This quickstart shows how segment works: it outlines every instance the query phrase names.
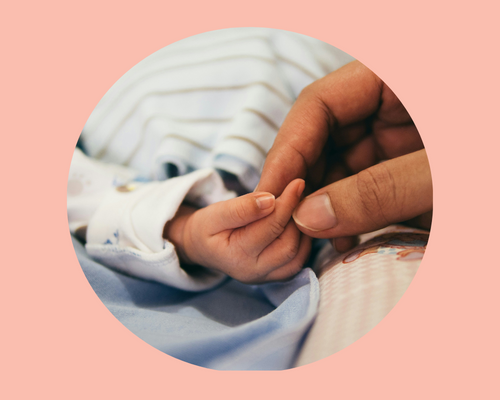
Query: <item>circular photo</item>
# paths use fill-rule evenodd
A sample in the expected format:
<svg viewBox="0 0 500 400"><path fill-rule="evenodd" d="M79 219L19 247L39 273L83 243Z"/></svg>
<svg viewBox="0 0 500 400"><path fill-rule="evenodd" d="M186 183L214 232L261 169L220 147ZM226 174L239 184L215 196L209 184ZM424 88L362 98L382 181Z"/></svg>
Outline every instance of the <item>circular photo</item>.
<svg viewBox="0 0 500 400"><path fill-rule="evenodd" d="M282 370L301 366L335 354L365 335L389 313L410 285L424 255L429 234L432 208L432 182L424 144L407 110L386 83L363 64L337 48L313 38L291 32L261 28L233 28L196 35L163 48L134 66L105 94L85 124L73 154L68 178L67 201L69 226L78 260L92 288L114 317L139 338L169 356L202 367L219 370Z"/></svg>

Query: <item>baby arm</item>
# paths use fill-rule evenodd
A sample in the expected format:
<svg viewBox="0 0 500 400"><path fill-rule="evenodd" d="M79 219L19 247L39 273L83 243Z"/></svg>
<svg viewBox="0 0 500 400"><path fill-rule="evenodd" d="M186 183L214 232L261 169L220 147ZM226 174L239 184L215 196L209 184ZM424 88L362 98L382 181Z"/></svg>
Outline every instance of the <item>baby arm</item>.
<svg viewBox="0 0 500 400"><path fill-rule="evenodd" d="M269 193L253 193L233 199L213 204L205 208L197 210L182 205L175 218L165 226L164 236L174 244L181 260L188 264L196 264L222 272L244 283L258 283L288 279L300 271L310 252L311 242L309 237L302 235L291 218L292 213L299 201L304 188L304 180L298 179L289 184L277 200Z"/></svg>

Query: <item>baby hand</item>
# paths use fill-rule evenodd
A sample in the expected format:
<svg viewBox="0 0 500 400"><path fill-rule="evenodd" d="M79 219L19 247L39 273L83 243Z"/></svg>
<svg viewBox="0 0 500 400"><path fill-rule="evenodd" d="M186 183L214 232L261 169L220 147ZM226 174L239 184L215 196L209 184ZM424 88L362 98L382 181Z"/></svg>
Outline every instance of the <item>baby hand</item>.
<svg viewBox="0 0 500 400"><path fill-rule="evenodd" d="M258 283L288 279L300 271L309 254L311 246L311 239L300 232L291 218L292 213L299 201L305 185L303 180L297 179L289 184L277 200L271 193L252 193L231 200L220 202L196 211L188 217L185 223L182 236L182 251L189 262L217 270L245 283Z"/></svg>

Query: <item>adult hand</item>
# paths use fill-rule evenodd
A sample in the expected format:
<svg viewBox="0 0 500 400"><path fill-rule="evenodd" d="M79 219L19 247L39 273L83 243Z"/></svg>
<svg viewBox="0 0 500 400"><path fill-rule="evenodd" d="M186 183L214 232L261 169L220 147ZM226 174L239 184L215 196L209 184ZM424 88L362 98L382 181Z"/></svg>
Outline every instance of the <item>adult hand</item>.
<svg viewBox="0 0 500 400"><path fill-rule="evenodd" d="M409 114L394 93L372 72L360 63L354 61L308 86L302 91L283 124L266 160L258 190L270 192L278 196L287 184L296 178L305 178L309 188L316 191L301 202L294 212L294 218L300 230L310 236L320 238L335 238L338 250L346 250L353 245L352 235L357 235L420 216L432 210L432 184L428 160L419 134Z"/></svg>

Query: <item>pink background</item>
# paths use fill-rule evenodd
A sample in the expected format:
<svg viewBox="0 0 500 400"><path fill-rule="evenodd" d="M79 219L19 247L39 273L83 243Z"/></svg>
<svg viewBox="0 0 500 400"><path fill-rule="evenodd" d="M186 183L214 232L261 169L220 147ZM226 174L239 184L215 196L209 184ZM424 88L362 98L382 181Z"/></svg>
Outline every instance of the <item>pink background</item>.
<svg viewBox="0 0 500 400"><path fill-rule="evenodd" d="M498 8L493 1L457 2L420 1L304 2L299 3L271 1L154 2L96 1L19 2L2 6L0 27L2 40L1 140L2 144L2 330L2 398L47 398L51 399L181 397L190 399L205 398L379 398L389 399L499 398L499 327L499 260L498 249L499 203L499 49ZM128 69L149 54L177 40L209 30L240 26L263 26L295 31L327 41L361 60L389 84L412 114L427 147L434 179L435 201L434 223L426 256L409 290L388 317L360 341L329 358L307 366L283 372L220 372L207 370L172 359L139 340L111 316L87 283L71 246L66 217L66 181L73 149L84 123L102 95Z"/></svg>

